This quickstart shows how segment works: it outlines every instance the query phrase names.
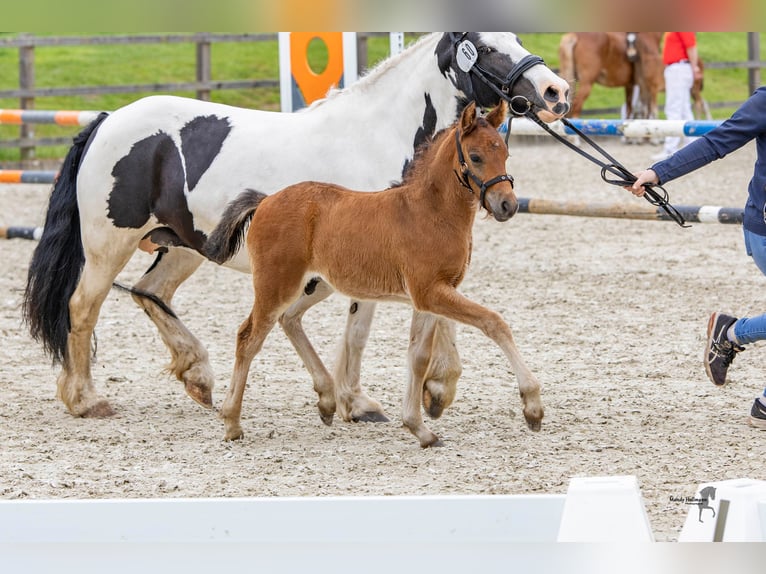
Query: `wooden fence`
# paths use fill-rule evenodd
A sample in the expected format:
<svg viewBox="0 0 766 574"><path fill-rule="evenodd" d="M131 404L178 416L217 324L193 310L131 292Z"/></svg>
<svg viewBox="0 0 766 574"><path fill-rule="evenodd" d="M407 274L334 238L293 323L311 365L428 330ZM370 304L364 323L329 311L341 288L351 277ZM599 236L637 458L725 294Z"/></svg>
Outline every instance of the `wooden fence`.
<svg viewBox="0 0 766 574"><path fill-rule="evenodd" d="M140 93L194 92L199 99L209 100L211 91L259 88L279 88L279 80L275 78L240 80L212 80L211 46L215 43L276 41L277 34L234 34L197 33L189 34L110 36L83 36L41 37L23 34L0 38L0 48L17 48L19 53L19 88L0 90L0 99L18 99L20 109L34 109L36 97ZM35 49L41 47L70 46L158 44L176 44L191 43L196 46L196 74L194 80L189 82L118 85L52 87L36 87L35 82ZM0 148L19 148L22 164L34 158L36 146L67 145L71 142L71 135L66 137L36 137L33 125L21 125L18 139L0 139ZM748 83L751 93L761 82L761 70L766 64L760 60L760 33L750 31L747 35L748 51L748 60L741 62L706 62L706 69L743 68L748 69ZM358 33L357 59L360 72L367 67L367 38L373 36L383 36L387 33L363 33ZM591 110L586 111L583 115L599 117L619 110ZM736 107L740 102L713 102L711 107Z"/></svg>
<svg viewBox="0 0 766 574"><path fill-rule="evenodd" d="M0 99L18 99L20 109L35 109L35 98L65 96L144 93L194 92L198 99L209 100L212 90L231 90L261 88L279 88L279 78L240 80L212 80L211 46L215 43L277 41L277 34L232 34L197 33L189 34L110 36L85 36L41 37L23 34L11 37L0 38L0 48L17 48L19 53L19 88L0 90ZM35 85L35 50L42 47L155 44L183 44L196 45L196 78L188 82L116 85L53 87L39 87ZM19 148L22 162L34 159L36 146L67 145L71 144L71 137L35 137L33 126L24 124L20 128L19 138L0 140L0 148ZM388 33L358 33L357 60L361 72L367 67L367 38L374 36L384 36Z"/></svg>

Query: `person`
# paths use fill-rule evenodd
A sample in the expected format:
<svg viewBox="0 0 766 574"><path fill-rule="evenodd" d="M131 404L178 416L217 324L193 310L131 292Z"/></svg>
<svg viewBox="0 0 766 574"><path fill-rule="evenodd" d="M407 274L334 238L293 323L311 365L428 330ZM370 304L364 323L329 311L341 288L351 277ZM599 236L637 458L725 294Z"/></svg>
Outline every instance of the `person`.
<svg viewBox="0 0 766 574"><path fill-rule="evenodd" d="M694 32L666 32L663 41L663 55L665 87L665 104L664 109L667 120L673 120L690 121L694 119L690 98L694 81L702 77L696 42L696 36ZM681 144L682 137L677 136L665 137L663 150L651 158L657 160L664 159L676 151Z"/></svg>
<svg viewBox="0 0 766 574"><path fill-rule="evenodd" d="M679 150L669 157L636 174L637 179L632 185L624 187L638 197L644 194L643 183L664 184L691 172L725 156L754 140L757 154L753 175L749 182L747 199L743 216L744 248L762 273L766 276L766 86L761 86L726 120L715 128ZM766 314L750 317L736 317L720 312L715 312L710 315L707 327L707 337L704 359L706 373L713 383L720 386L725 384L728 370L736 355L748 345L766 338ZM766 431L766 388L763 394L755 400L751 408L749 421L752 426Z"/></svg>

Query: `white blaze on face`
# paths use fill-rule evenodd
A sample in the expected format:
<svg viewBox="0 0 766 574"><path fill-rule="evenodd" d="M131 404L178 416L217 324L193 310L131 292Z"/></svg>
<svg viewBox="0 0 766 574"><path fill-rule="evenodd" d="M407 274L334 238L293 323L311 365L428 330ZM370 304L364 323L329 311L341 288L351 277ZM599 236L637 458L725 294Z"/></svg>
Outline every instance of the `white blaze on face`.
<svg viewBox="0 0 766 574"><path fill-rule="evenodd" d="M524 72L523 76L532 82L536 88L540 102L547 104L547 110L538 111L538 116L544 121L549 122L560 118L562 114L554 113L552 109L557 103L567 103L569 84L545 65L536 65ZM517 63L526 56L530 55L529 51L520 44L517 36L509 32L484 32L480 34L481 42L494 48L499 52L506 54L511 58L513 62ZM550 101L543 98L546 93L558 93L557 101Z"/></svg>

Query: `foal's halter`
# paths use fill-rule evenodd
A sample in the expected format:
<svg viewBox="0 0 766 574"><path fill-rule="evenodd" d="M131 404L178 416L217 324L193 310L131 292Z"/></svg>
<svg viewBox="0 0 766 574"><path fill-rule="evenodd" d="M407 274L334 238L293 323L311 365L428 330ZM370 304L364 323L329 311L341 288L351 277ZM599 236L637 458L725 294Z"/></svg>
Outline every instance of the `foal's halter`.
<svg viewBox="0 0 766 574"><path fill-rule="evenodd" d="M486 210L490 211L485 204L485 195L489 187L503 181L508 181L513 188L514 178L509 174L502 174L494 177L486 182L482 180L470 170L466 161L462 148L460 137L460 128L455 128L455 136L458 159L461 169L461 175L455 172L459 182L473 194L474 191L470 184L471 179L480 190L479 201L479 205Z"/></svg>

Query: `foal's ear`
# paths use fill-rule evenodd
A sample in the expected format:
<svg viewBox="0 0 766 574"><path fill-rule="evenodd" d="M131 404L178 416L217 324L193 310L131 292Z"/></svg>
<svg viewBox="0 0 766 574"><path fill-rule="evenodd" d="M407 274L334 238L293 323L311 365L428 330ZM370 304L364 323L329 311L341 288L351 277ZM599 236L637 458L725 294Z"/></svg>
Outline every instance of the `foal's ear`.
<svg viewBox="0 0 766 574"><path fill-rule="evenodd" d="M460 130L462 134L466 134L473 129L476 118L476 106L474 101L472 101L464 108L460 118Z"/></svg>
<svg viewBox="0 0 766 574"><path fill-rule="evenodd" d="M495 128L499 128L499 127L504 121L506 117L507 113L507 105L505 101L501 100L499 104L486 116L487 121Z"/></svg>

